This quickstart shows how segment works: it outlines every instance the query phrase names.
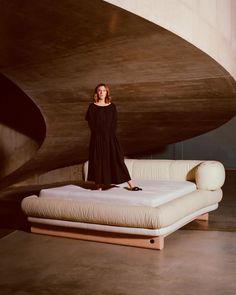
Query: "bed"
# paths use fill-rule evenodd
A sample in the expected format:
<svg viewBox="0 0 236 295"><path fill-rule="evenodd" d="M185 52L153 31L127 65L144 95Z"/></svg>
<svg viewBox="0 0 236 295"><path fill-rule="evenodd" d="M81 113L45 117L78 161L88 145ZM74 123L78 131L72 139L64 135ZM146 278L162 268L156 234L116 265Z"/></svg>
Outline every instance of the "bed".
<svg viewBox="0 0 236 295"><path fill-rule="evenodd" d="M93 189L93 185L87 182L88 163L83 164L84 186L69 185L41 190L39 194L26 197L22 202L22 209L31 224L31 232L108 243L141 247L160 250L164 248L164 240L167 236L195 219L208 220L209 212L217 209L223 195L222 189L225 179L225 170L223 165L217 161L175 160L148 160L126 159L125 161L135 185L142 187L143 191L129 191L126 184L113 185L101 192Z"/></svg>

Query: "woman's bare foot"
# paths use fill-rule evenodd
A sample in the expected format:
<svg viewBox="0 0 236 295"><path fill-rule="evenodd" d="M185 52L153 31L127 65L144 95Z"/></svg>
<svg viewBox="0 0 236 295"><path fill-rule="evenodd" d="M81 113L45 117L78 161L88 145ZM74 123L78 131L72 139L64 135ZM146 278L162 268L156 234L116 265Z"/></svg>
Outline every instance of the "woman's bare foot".
<svg viewBox="0 0 236 295"><path fill-rule="evenodd" d="M98 191L102 191L102 185L98 184L96 184L96 190Z"/></svg>

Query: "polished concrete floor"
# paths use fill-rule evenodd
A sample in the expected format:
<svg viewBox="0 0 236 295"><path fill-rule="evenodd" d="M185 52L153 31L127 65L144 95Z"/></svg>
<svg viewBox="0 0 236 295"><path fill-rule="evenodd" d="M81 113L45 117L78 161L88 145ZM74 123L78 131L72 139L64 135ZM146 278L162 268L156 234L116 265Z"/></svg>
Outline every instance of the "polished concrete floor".
<svg viewBox="0 0 236 295"><path fill-rule="evenodd" d="M224 197L219 209L211 214L209 222L194 222L166 238L164 250L159 251L68 239L30 234L25 230L18 228L17 230L2 228L2 237L0 241L0 294L15 294L19 295L38 294L75 294L83 295L87 294L120 295L133 294L138 295L171 294L212 294L217 295L222 294L236 294L236 172L228 172L227 179L224 189Z"/></svg>
<svg viewBox="0 0 236 295"><path fill-rule="evenodd" d="M150 250L89 242L35 235L18 231L6 236L1 240L0 253L1 260L0 277L1 294L63 294L74 295L97 294L111 295L132 294L138 295L153 294L216 294L235 294L236 288L236 235L228 232L208 231L187 231L181 230L169 237L166 247L163 251Z"/></svg>

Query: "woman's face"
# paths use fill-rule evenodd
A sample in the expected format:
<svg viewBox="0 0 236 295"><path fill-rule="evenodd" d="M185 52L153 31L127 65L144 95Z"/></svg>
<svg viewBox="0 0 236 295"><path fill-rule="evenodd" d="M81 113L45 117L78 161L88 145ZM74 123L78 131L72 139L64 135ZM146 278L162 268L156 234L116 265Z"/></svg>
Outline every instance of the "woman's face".
<svg viewBox="0 0 236 295"><path fill-rule="evenodd" d="M104 86L100 86L97 90L97 94L99 98L99 99L104 100L106 98L107 92L106 88Z"/></svg>

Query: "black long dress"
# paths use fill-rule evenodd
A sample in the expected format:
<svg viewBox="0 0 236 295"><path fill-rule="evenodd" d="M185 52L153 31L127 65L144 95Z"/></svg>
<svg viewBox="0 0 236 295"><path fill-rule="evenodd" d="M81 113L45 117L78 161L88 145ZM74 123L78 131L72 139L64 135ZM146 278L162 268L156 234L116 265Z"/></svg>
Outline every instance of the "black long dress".
<svg viewBox="0 0 236 295"><path fill-rule="evenodd" d="M88 122L91 132L90 142L89 149L89 157L88 180L93 181L97 184L118 184L126 182L131 179L127 168L124 162L124 158L122 149L116 135L117 113L116 106L112 103L106 106L99 106L93 103L91 103L88 108L86 115L86 119Z"/></svg>

